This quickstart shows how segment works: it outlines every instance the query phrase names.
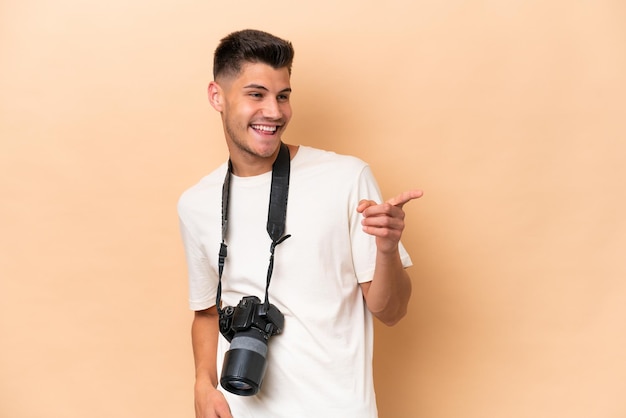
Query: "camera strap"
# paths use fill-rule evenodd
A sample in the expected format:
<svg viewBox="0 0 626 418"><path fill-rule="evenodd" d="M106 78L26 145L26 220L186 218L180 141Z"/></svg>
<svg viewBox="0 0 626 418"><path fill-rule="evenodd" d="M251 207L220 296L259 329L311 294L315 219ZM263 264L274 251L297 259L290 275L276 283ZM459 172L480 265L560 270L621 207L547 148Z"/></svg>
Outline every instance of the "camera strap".
<svg viewBox="0 0 626 418"><path fill-rule="evenodd" d="M292 235L284 235L285 228L290 172L290 154L287 145L281 142L280 150L272 168L272 177L269 204L267 225L266 229L272 241L270 248L270 259L266 278L265 305L269 308L269 287L273 270L275 248ZM227 171L222 190L222 240L220 247L218 261L218 283L216 299L216 306L219 313L221 313L221 283L227 252L226 238L228 227L228 210L231 178L233 169L231 160L229 158Z"/></svg>

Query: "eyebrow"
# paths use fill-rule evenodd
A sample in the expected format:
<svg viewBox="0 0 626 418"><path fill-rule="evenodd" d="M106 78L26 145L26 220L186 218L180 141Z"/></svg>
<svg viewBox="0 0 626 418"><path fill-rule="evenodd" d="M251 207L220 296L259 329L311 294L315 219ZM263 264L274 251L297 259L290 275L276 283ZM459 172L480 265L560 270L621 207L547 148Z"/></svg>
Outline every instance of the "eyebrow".
<svg viewBox="0 0 626 418"><path fill-rule="evenodd" d="M245 89L258 89L266 91L270 91L264 86L259 84L257 84L251 83L253 84L249 84L243 87ZM293 90L289 87L280 91L279 93L291 92Z"/></svg>

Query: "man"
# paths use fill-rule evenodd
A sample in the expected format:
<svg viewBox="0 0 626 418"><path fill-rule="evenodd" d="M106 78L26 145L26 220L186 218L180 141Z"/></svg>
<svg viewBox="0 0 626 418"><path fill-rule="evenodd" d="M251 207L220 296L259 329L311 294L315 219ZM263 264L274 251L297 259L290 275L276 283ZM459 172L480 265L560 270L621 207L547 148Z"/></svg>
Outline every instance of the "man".
<svg viewBox="0 0 626 418"><path fill-rule="evenodd" d="M384 203L369 167L356 158L296 145L286 145L290 167L287 204L283 243L268 236L268 214L274 166L281 152L282 137L292 116L290 76L294 52L291 43L264 32L245 30L230 34L222 40L215 52L213 81L208 86L209 103L221 116L230 159L183 194L179 202L179 215L189 272L190 306L195 312L192 328L192 341L196 371L195 396L196 418L299 418L306 417L375 418L377 414L372 375L373 316L392 326L405 315L411 291L410 279L405 270L412 262L399 241L404 227L402 205L422 195L418 190L406 192ZM235 307L247 296L264 296L285 316L281 332L267 337L267 367L260 390L252 396L242 396L225 391L218 379L229 345L227 339L220 335L219 314L225 306ZM268 268L269 247L272 260Z"/></svg>

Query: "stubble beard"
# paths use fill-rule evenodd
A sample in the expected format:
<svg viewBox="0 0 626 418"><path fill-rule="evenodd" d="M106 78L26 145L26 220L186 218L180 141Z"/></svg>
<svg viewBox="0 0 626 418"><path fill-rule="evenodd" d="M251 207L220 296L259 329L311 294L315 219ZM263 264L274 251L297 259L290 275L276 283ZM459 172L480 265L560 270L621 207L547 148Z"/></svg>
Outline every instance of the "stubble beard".
<svg viewBox="0 0 626 418"><path fill-rule="evenodd" d="M237 124L227 119L225 122L225 129L226 133L230 139L232 144L238 149L243 152L251 156L256 157L265 158L269 158L273 156L276 150L275 149L271 150L266 153L260 153L252 149L241 137L232 126ZM241 126L237 131L242 131L246 134L250 126Z"/></svg>

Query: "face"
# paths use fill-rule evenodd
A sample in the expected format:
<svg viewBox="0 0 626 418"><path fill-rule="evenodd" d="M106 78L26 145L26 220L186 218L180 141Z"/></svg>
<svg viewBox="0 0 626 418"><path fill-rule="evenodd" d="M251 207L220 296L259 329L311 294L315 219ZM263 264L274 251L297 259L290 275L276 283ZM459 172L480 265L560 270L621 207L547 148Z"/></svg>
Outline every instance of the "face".
<svg viewBox="0 0 626 418"><path fill-rule="evenodd" d="M238 75L221 79L209 85L209 98L213 107L221 113L228 147L234 165L245 162L257 163L268 159L271 165L278 150L282 136L291 118L292 113L289 99L291 93L289 72L287 68L275 69L268 65L261 63L249 63L243 66L242 70Z"/></svg>

